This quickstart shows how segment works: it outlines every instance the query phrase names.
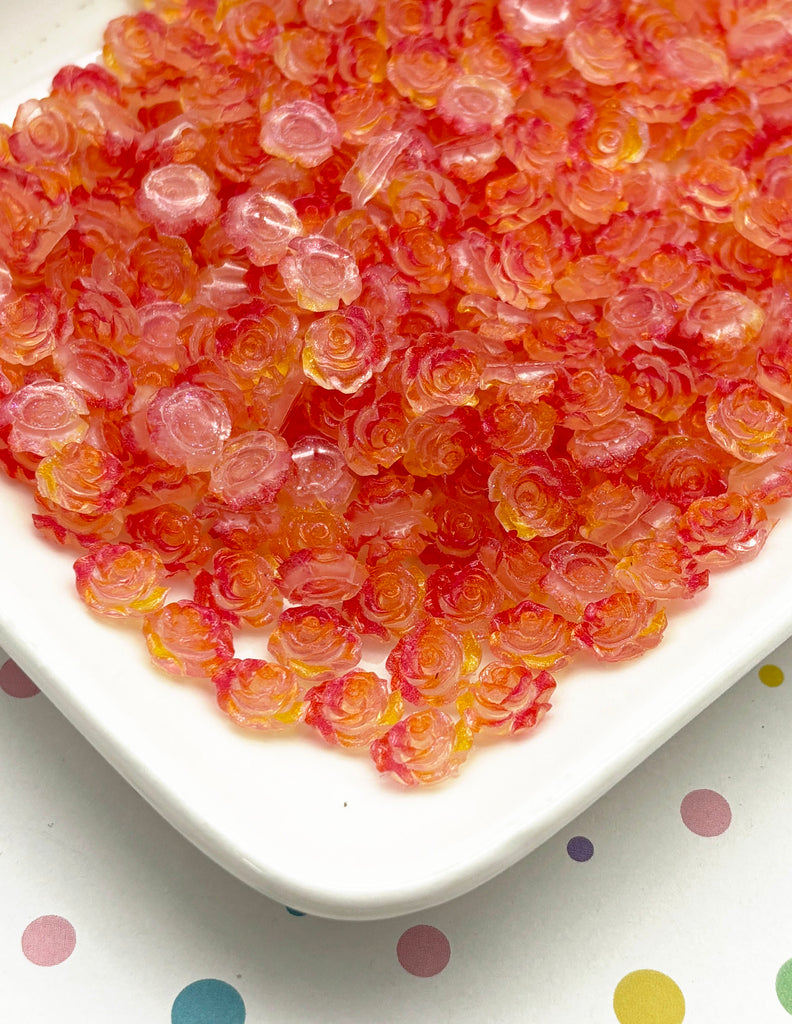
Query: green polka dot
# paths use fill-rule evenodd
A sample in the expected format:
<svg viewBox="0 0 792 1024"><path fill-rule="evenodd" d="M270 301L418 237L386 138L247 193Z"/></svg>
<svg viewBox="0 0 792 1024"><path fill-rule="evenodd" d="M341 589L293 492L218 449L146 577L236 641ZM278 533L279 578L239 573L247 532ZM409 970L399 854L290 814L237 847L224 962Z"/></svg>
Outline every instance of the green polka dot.
<svg viewBox="0 0 792 1024"><path fill-rule="evenodd" d="M776 687L781 685L784 680L784 673L778 666L771 664L766 664L761 667L758 674L761 682L768 687Z"/></svg>
<svg viewBox="0 0 792 1024"><path fill-rule="evenodd" d="M792 1014L792 959L785 962L778 971L775 984L777 997L782 1006L788 1013Z"/></svg>

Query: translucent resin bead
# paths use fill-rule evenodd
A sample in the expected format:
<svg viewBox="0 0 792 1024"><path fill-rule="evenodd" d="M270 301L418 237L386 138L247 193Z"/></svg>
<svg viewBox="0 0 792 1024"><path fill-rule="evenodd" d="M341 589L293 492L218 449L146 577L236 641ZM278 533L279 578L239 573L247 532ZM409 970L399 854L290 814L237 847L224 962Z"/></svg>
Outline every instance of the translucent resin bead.
<svg viewBox="0 0 792 1024"><path fill-rule="evenodd" d="M789 422L780 403L755 385L746 382L729 391L716 390L707 398L706 422L713 440L728 453L746 462L763 462L780 453L788 441Z"/></svg>
<svg viewBox="0 0 792 1024"><path fill-rule="evenodd" d="M481 75L472 74L454 78L443 91L438 106L438 114L458 131L468 134L487 129L499 128L514 108L514 100L510 91L501 81Z"/></svg>
<svg viewBox="0 0 792 1024"><path fill-rule="evenodd" d="M147 410L146 421L152 449L162 459L172 465L185 467L188 472L207 471L215 465L232 430L231 420L226 406L216 394L208 389L186 384L173 388L162 388L157 392Z"/></svg>
<svg viewBox="0 0 792 1024"><path fill-rule="evenodd" d="M360 296L362 289L360 274L356 263L351 253L334 242L318 235L295 239L290 243L290 251L280 260L278 267L287 290L301 308L314 312L330 311L338 309L340 303L351 304Z"/></svg>
<svg viewBox="0 0 792 1024"><path fill-rule="evenodd" d="M308 706L305 718L306 724L314 727L327 742L347 748L367 747L399 720L403 706L400 694L392 692L387 681L371 672L353 671L312 688L305 696Z"/></svg>
<svg viewBox="0 0 792 1024"><path fill-rule="evenodd" d="M438 569L428 578L425 606L429 614L446 622L449 628L462 633L469 631L481 639L488 635L491 619L502 605L502 596L496 581L481 563L472 562L460 568L445 567Z"/></svg>
<svg viewBox="0 0 792 1024"><path fill-rule="evenodd" d="M31 366L53 354L57 346L68 340L72 333L71 318L55 297L46 291L34 291L0 302L0 358L7 363L27 366Z"/></svg>
<svg viewBox="0 0 792 1024"><path fill-rule="evenodd" d="M579 488L568 469L558 462L554 463L542 453L536 452L521 459L526 464L499 463L492 472L489 481L489 499L495 503L495 515L507 530L514 530L522 540L529 540L537 536L546 537L562 533L574 523L574 512L567 498L577 495Z"/></svg>
<svg viewBox="0 0 792 1024"><path fill-rule="evenodd" d="M196 579L196 596L198 603L210 604L234 625L246 624L258 628L265 626L274 621L282 610L283 602L273 573L267 560L255 551L220 548L213 556L211 573L201 573Z"/></svg>
<svg viewBox="0 0 792 1024"><path fill-rule="evenodd" d="M306 376L323 388L354 394L386 365L389 356L382 336L377 332L369 315L360 307L352 306L342 312L330 313L313 321L306 330L302 356L302 365Z"/></svg>
<svg viewBox="0 0 792 1024"><path fill-rule="evenodd" d="M464 721L473 733L483 731L489 734L516 734L535 727L551 708L550 700L556 688L555 679L546 671L536 671L516 665L493 662L484 667L473 684L457 701L457 706Z"/></svg>
<svg viewBox="0 0 792 1024"><path fill-rule="evenodd" d="M450 406L476 405L478 401L476 394L480 383L480 372L476 356L471 352L461 349L438 346L415 346L403 362L402 379L404 394L413 410L419 414Z"/></svg>
<svg viewBox="0 0 792 1024"><path fill-rule="evenodd" d="M412 704L427 704L442 706L454 701L460 692L463 677L476 667L477 658L472 665L461 640L444 627L442 620L424 617L400 638L388 657L386 665L392 677L392 685Z"/></svg>
<svg viewBox="0 0 792 1024"><path fill-rule="evenodd" d="M287 199L276 193L254 189L230 199L222 222L229 240L240 249L244 249L251 262L259 267L275 264L287 253L291 241L302 233L302 224L296 210Z"/></svg>
<svg viewBox="0 0 792 1024"><path fill-rule="evenodd" d="M457 774L466 757L470 744L469 736L465 728L459 726L442 710L435 708L426 708L407 716L397 723L382 737L372 743L370 750L373 761L379 772L392 774L401 782L408 786L437 783Z"/></svg>
<svg viewBox="0 0 792 1024"><path fill-rule="evenodd" d="M5 405L5 413L11 424L9 443L11 450L43 456L64 445L82 440L88 429L87 416L88 408L80 393L68 384L45 379L40 379L22 387L9 398Z"/></svg>
<svg viewBox="0 0 792 1024"><path fill-rule="evenodd" d="M181 235L194 226L206 226L220 214L220 204L215 193L213 183L204 170L193 164L168 164L148 172L144 177L136 197L137 207L142 216L164 234Z"/></svg>
<svg viewBox="0 0 792 1024"><path fill-rule="evenodd" d="M632 593L620 592L588 605L577 633L580 643L591 651L598 659L608 662L617 662L637 657L660 644L667 621L665 610L657 608L656 602Z"/></svg>
<svg viewBox="0 0 792 1024"><path fill-rule="evenodd" d="M405 452L404 433L406 422L401 399L397 393L391 391L374 400L348 412L339 425L338 444L350 469L360 476L376 475L380 468L390 468Z"/></svg>
<svg viewBox="0 0 792 1024"><path fill-rule="evenodd" d="M291 102L274 106L263 115L260 143L263 150L272 156L295 162L303 167L312 168L324 163L332 154L334 148L340 144L340 133L334 119L322 105L306 100L296 100Z"/></svg>
<svg viewBox="0 0 792 1024"><path fill-rule="evenodd" d="M55 364L64 382L81 392L90 406L116 411L123 407L133 388L132 376L128 363L119 355L109 348L89 339L71 338L67 344L58 347L53 356Z"/></svg>
<svg viewBox="0 0 792 1024"><path fill-rule="evenodd" d="M525 600L492 618L489 642L494 653L505 660L518 663L534 669L560 668L569 661L576 647L572 623L543 606L531 600Z"/></svg>
<svg viewBox="0 0 792 1024"><path fill-rule="evenodd" d="M295 673L279 665L259 659L233 659L226 662L213 676L218 705L237 725L263 731L273 731L291 727L303 718L305 705L302 699L302 682Z"/></svg>
<svg viewBox="0 0 792 1024"><path fill-rule="evenodd" d="M291 445L291 457L294 473L288 484L288 492L297 505L310 505L318 501L332 508L345 506L355 486L355 480L339 447L326 438L318 436L305 436Z"/></svg>
<svg viewBox="0 0 792 1024"><path fill-rule="evenodd" d="M643 597L653 599L691 598L708 585L708 573L697 571L697 561L688 549L671 543L652 538L635 541L615 567L615 578L624 590L633 591Z"/></svg>
<svg viewBox="0 0 792 1024"><path fill-rule="evenodd" d="M247 432L227 441L212 469L209 485L209 493L233 511L254 511L271 503L287 479L291 466L289 447L281 437L269 431L260 430Z"/></svg>
<svg viewBox="0 0 792 1024"><path fill-rule="evenodd" d="M268 641L268 650L280 663L304 678L318 682L343 674L355 668L359 662L362 654L361 641L353 629L349 627L341 615L333 609L317 605L309 605L286 609L280 616L277 624Z"/></svg>
<svg viewBox="0 0 792 1024"><path fill-rule="evenodd" d="M128 495L120 486L123 482L123 466L113 454L83 442L66 444L43 459L36 468L36 483L39 494L52 504L71 512L87 515L97 515L112 511L124 505Z"/></svg>
<svg viewBox="0 0 792 1024"><path fill-rule="evenodd" d="M191 601L184 600L167 604L159 610L147 615L142 626L150 656L157 667L174 676L198 678L212 678L233 656L233 640L230 628L215 611L198 605Z"/></svg>
<svg viewBox="0 0 792 1024"><path fill-rule="evenodd" d="M365 579L365 571L354 556L339 545L330 547L299 550L282 562L278 571L279 587L285 599L291 603L304 603L328 605L336 605L352 598L358 593Z"/></svg>
<svg viewBox="0 0 792 1024"><path fill-rule="evenodd" d="M417 568L396 561L370 568L357 597L345 608L360 632L372 634L383 640L398 638L414 626L421 613L424 591L424 576Z"/></svg>
<svg viewBox="0 0 792 1024"><path fill-rule="evenodd" d="M498 9L508 32L525 46L541 46L549 40L563 38L571 29L573 14L573 6L571 0L499 0Z"/></svg>
<svg viewBox="0 0 792 1024"><path fill-rule="evenodd" d="M202 565L209 559L212 549L211 542L204 532L200 520L189 510L175 503L165 502L155 507L127 515L126 527L133 540L156 549L170 572L184 571L188 566Z"/></svg>
<svg viewBox="0 0 792 1024"><path fill-rule="evenodd" d="M691 503L680 523L680 537L699 565L715 569L721 569L756 557L763 547L771 528L771 524L762 508L741 494L729 493L711 497L701 498Z"/></svg>
<svg viewBox="0 0 792 1024"><path fill-rule="evenodd" d="M124 617L145 615L162 607L167 597L166 571L161 559L154 550L124 544L101 544L74 562L77 590L80 597L92 611L107 617Z"/></svg>

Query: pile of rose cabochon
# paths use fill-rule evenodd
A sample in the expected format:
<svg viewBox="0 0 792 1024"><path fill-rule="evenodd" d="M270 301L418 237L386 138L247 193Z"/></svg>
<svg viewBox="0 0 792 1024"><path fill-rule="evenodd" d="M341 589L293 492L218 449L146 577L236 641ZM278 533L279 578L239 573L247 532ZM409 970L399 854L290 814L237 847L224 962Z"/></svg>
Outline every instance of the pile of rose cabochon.
<svg viewBox="0 0 792 1024"><path fill-rule="evenodd" d="M377 769L412 785L455 774L479 736L526 734L548 710L556 672L581 653L608 662L632 658L659 644L666 622L665 601L697 595L715 571L757 555L770 528L766 507L792 494L792 22L781 0L157 0L144 12L114 20L106 31L103 66L64 67L46 98L25 103L0 135L0 465L35 493L35 526L76 553L77 593L99 616L138 617L154 664L175 676L212 680L220 707L240 725L266 731L303 724L332 744L369 751ZM234 658L237 631L256 637L257 658ZM364 641L380 647L383 670L361 668Z"/></svg>

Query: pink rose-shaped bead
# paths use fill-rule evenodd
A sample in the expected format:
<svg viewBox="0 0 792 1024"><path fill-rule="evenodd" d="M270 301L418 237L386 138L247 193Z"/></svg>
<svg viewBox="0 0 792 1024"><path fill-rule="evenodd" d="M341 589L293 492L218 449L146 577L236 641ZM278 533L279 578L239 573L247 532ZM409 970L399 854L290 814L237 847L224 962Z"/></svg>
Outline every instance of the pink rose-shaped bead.
<svg viewBox="0 0 792 1024"><path fill-rule="evenodd" d="M198 165L173 163L156 168L145 175L136 198L138 212L162 233L179 235L184 233L192 227L207 225L219 215L220 207L211 178Z"/></svg>
<svg viewBox="0 0 792 1024"><path fill-rule="evenodd" d="M301 308L314 312L337 310L341 301L347 304L353 303L362 293L362 282L356 261L350 252L336 243L321 236L313 236L293 239L289 252L280 260L278 267L287 290Z"/></svg>
<svg viewBox="0 0 792 1024"><path fill-rule="evenodd" d="M268 192L258 189L253 189L229 200L228 207L222 219L223 226L230 241L240 249L244 249L251 262L259 267L275 264L287 253L291 240L302 233L302 224L294 207L287 199L273 192Z"/></svg>
<svg viewBox="0 0 792 1024"><path fill-rule="evenodd" d="M297 100L274 106L263 115L261 133L259 139L262 149L269 155L292 161L306 168L316 167L328 159L341 140L339 129L334 119L322 105L306 100Z"/></svg>
<svg viewBox="0 0 792 1024"><path fill-rule="evenodd" d="M288 477L291 462L288 445L281 437L266 430L248 432L232 439L226 443L210 477L209 492L234 511L253 511L272 502Z"/></svg>
<svg viewBox="0 0 792 1024"><path fill-rule="evenodd" d="M211 469L220 456L224 443L231 433L231 420L225 404L209 389L187 384L173 388L160 388L147 410L147 424L152 447L158 456L172 465L185 466L188 472L199 472Z"/></svg>
<svg viewBox="0 0 792 1024"><path fill-rule="evenodd" d="M508 87L495 78L475 74L461 76L452 80L443 92L438 105L438 112L443 119L461 132L468 134L487 129L500 128L514 108L514 100Z"/></svg>
<svg viewBox="0 0 792 1024"><path fill-rule="evenodd" d="M86 419L88 408L82 396L71 385L50 380L40 379L22 387L7 400L5 412L11 423L9 445L12 451L44 455L49 454L53 449L82 439L88 428Z"/></svg>

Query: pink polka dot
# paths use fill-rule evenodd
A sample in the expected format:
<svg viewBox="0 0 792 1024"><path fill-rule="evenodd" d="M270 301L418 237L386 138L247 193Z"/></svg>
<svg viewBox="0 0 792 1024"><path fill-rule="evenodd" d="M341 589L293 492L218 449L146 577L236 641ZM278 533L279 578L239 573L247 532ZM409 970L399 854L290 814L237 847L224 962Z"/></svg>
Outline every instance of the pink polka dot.
<svg viewBox="0 0 792 1024"><path fill-rule="evenodd" d="M451 950L448 938L437 928L426 925L417 925L408 929L400 936L397 946L397 957L402 967L411 974L418 977L431 977L443 971L450 960Z"/></svg>
<svg viewBox="0 0 792 1024"><path fill-rule="evenodd" d="M39 693L39 689L22 670L13 661L9 660L0 667L0 688L11 697L20 698L26 698L31 697Z"/></svg>
<svg viewBox="0 0 792 1024"><path fill-rule="evenodd" d="M689 792L683 799L680 808L680 813L684 824L691 831L700 836L707 837L719 836L725 832L731 824L732 816L730 805L722 795L709 789L700 789Z"/></svg>
<svg viewBox="0 0 792 1024"><path fill-rule="evenodd" d="M76 944L76 935L72 924L63 917L55 915L46 915L33 920L24 930L21 941L22 950L27 959L40 966L52 966L62 963L72 954Z"/></svg>

